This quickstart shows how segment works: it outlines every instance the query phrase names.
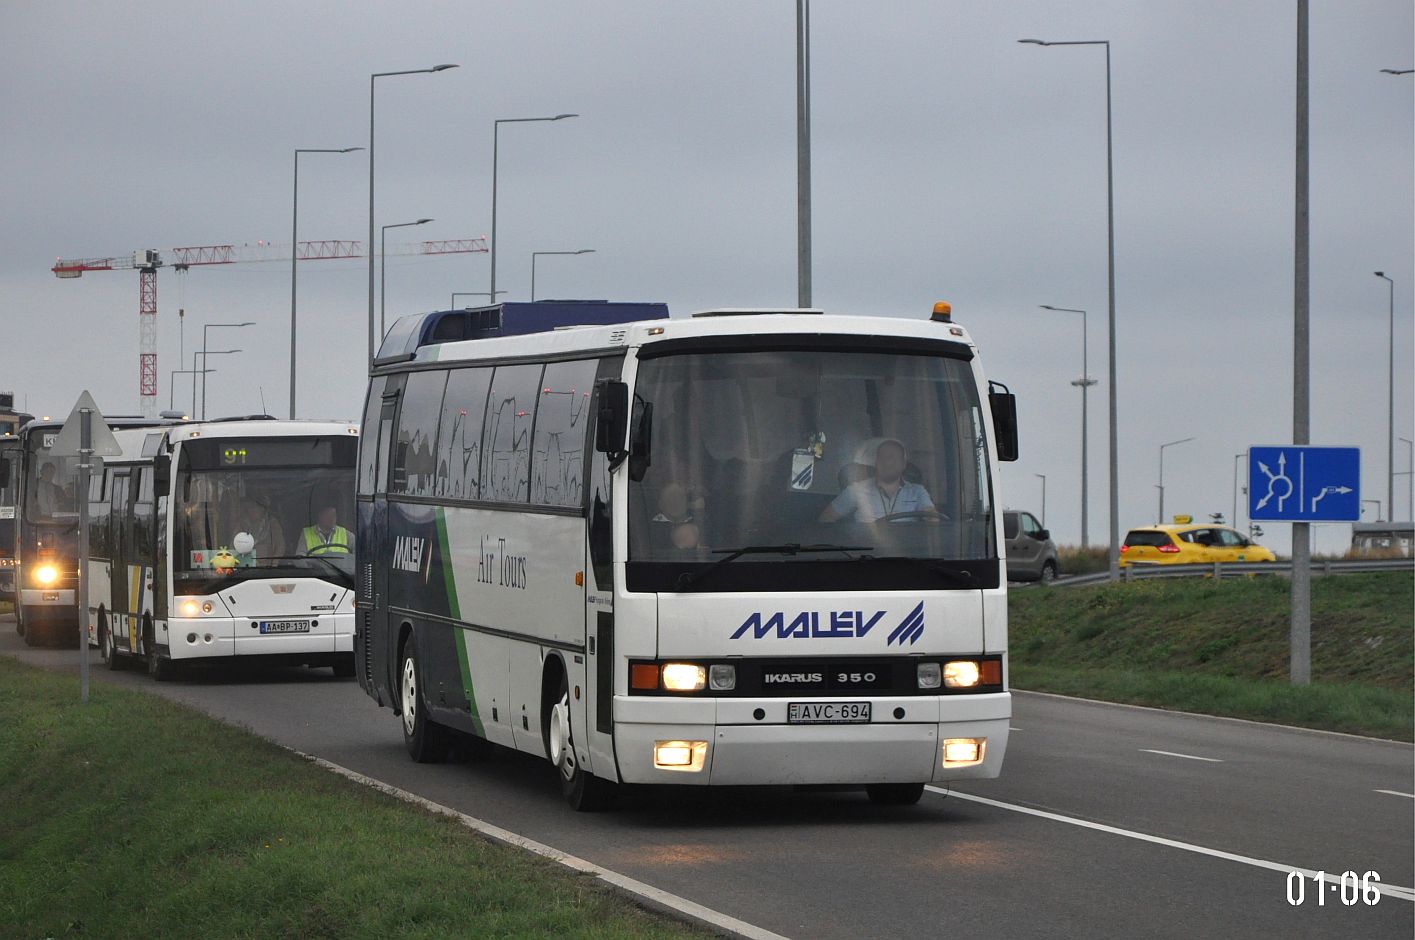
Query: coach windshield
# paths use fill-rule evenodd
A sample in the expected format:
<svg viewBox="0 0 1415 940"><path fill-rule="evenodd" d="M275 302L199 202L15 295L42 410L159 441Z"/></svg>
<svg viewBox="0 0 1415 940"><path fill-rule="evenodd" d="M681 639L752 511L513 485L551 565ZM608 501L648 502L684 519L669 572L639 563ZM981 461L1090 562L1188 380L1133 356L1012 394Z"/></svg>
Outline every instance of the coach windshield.
<svg viewBox="0 0 1415 940"><path fill-rule="evenodd" d="M968 588L997 583L997 558L985 428L976 380L969 359L886 350L834 348L692 351L642 360L637 374L632 434L648 456L630 457L630 588L665 590L719 590Z"/></svg>

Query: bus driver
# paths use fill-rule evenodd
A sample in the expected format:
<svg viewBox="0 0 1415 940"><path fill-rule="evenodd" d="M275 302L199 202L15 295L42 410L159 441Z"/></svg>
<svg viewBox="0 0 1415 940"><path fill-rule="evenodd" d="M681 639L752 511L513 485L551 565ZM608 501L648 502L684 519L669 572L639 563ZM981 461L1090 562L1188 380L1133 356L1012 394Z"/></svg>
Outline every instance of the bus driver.
<svg viewBox="0 0 1415 940"><path fill-rule="evenodd" d="M893 518L907 514L911 520L927 517L940 518L929 494L922 485L904 480L903 476L907 463L907 453L903 444L895 439L887 438L878 445L875 455L873 476L849 484L821 513L818 521L828 523L852 516L856 522L870 523L881 520L906 521Z"/></svg>
<svg viewBox="0 0 1415 940"><path fill-rule="evenodd" d="M337 523L337 510L332 499L326 499L320 503L315 524L304 528L297 545L297 554L309 556L350 555L353 550L354 538L350 531Z"/></svg>

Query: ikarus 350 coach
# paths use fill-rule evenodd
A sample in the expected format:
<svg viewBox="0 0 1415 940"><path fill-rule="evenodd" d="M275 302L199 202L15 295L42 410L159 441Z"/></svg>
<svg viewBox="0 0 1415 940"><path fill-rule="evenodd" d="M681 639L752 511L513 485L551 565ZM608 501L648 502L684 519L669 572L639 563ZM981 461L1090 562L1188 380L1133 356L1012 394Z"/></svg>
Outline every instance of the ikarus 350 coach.
<svg viewBox="0 0 1415 940"><path fill-rule="evenodd" d="M375 362L360 441L356 671L365 690L400 715L408 752L418 761L442 760L457 740L489 741L549 759L572 806L587 810L609 802L618 783L682 785L858 785L879 803L913 803L927 783L998 775L1008 740L1007 613L996 461L1016 458L1015 403L1004 387L986 381L974 343L943 303L918 320L826 315L814 310L720 310L670 320L663 305L584 303L515 304L406 317L394 324Z"/></svg>

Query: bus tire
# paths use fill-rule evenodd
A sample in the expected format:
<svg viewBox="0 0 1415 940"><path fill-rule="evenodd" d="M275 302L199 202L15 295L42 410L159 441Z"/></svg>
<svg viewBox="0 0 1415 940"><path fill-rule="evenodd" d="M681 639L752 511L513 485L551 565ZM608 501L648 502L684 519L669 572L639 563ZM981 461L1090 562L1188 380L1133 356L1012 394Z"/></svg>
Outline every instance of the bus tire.
<svg viewBox="0 0 1415 940"><path fill-rule="evenodd" d="M115 671L121 668L120 655L117 650L111 631L109 627L105 610L100 607L97 617L97 627L101 657L110 671Z"/></svg>
<svg viewBox="0 0 1415 940"><path fill-rule="evenodd" d="M554 703L544 714L547 753L557 770L563 797L576 812L594 812L611 808L617 800L617 785L595 775L580 765L575 747L573 723L569 701L569 683L562 669L559 673L558 693L554 699Z"/></svg>
<svg viewBox="0 0 1415 940"><path fill-rule="evenodd" d="M881 805L898 806L914 805L919 801L923 793L925 784L921 783L912 784L873 784L866 787L867 794L871 802Z"/></svg>
<svg viewBox="0 0 1415 940"><path fill-rule="evenodd" d="M164 658L159 655L155 642L153 632L150 626L145 624L143 631L143 638L146 655L146 664L148 673L155 681L162 682L170 681L176 677L177 671L177 664L169 658Z"/></svg>
<svg viewBox="0 0 1415 940"><path fill-rule="evenodd" d="M399 673L399 690L402 709L402 726L405 745L411 758L418 763L445 763L450 755L451 735L449 729L431 720L428 716L425 699L422 694L422 670L416 654L416 644L410 635L403 648Z"/></svg>
<svg viewBox="0 0 1415 940"><path fill-rule="evenodd" d="M336 678L353 678L356 674L354 655L352 652L347 654L337 654L332 666L333 673Z"/></svg>

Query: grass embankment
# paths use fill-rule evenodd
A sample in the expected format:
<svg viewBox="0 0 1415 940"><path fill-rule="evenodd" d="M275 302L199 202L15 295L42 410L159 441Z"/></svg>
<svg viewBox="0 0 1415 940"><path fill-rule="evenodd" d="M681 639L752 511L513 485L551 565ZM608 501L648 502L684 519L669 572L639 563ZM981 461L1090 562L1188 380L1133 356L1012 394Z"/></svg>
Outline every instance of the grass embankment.
<svg viewBox="0 0 1415 940"><path fill-rule="evenodd" d="M0 936L11 938L65 937L223 938L396 937L648 937L701 935L682 925L641 909L594 881L517 850L487 841L456 822L353 784L264 740L157 697L94 683L88 706L79 705L77 683L0 657L0 894Z"/></svg>
<svg viewBox="0 0 1415 940"><path fill-rule="evenodd" d="M1317 577L1312 583L1312 685L1297 688L1288 683L1290 586L1286 578L1268 577L1214 581L1197 579L1160 580L1073 588L1025 589L1009 594L1011 683L1019 688L1407 740L1415 736L1415 660L1412 653L1415 615L1415 580L1406 572Z"/></svg>

